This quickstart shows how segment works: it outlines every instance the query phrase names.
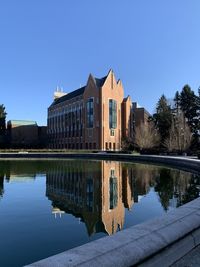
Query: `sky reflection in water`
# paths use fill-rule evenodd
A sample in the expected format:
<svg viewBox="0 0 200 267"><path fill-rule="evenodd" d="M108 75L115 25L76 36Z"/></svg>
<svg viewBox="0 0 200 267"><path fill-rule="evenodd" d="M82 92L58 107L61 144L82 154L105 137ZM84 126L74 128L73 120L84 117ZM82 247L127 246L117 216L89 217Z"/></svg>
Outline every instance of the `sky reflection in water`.
<svg viewBox="0 0 200 267"><path fill-rule="evenodd" d="M167 212L199 196L200 179L198 175L178 170L162 167L139 164L134 164L106 161L67 160L53 161L0 161L0 228L1 234L0 247L1 253L0 266L21 266L55 254L106 235L111 235L121 230Z"/></svg>

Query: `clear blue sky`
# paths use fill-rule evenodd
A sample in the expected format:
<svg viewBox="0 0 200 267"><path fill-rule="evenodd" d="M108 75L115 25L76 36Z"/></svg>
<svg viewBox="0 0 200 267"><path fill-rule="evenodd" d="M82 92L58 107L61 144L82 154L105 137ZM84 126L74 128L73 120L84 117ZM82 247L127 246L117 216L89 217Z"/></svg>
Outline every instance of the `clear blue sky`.
<svg viewBox="0 0 200 267"><path fill-rule="evenodd" d="M5 104L8 115L7 119L25 119L36 120L39 125L46 125L47 108L52 101L54 89L58 85L68 92L78 88L80 84L84 85L90 72L97 77L103 77L111 67L119 78L123 81L125 95L130 94L132 98L151 112L155 110L155 105L162 92L168 97L173 97L176 90L180 90L187 82L196 93L200 83L200 0L54 0L0 0L0 102Z"/></svg>

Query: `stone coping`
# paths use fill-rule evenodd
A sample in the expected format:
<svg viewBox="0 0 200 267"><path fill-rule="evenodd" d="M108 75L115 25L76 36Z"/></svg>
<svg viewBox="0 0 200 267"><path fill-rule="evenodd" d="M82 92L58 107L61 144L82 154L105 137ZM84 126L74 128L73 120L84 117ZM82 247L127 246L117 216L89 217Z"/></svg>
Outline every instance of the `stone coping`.
<svg viewBox="0 0 200 267"><path fill-rule="evenodd" d="M91 242L56 255L26 266L29 267L63 267L82 266L86 267L93 266L117 266L121 267L132 266L169 266L195 247L200 244L200 198L198 198L164 215L121 231L112 236L105 237ZM50 159L73 158L86 158L93 159L116 160L134 162L150 163L168 165L198 173L200 172L200 160L186 157L156 156L117 154L105 154L101 153L89 154L75 154L71 153L67 154L59 153L30 153L26 154L8 153L4 153L0 155L0 159Z"/></svg>
<svg viewBox="0 0 200 267"><path fill-rule="evenodd" d="M26 267L51 267L82 266L86 267L93 266L122 266L124 267L137 265L141 263L141 266L169 266L164 259L163 250L181 240L186 243L186 249L181 251L185 254L200 243L200 231L196 231L200 229L200 197L183 206L164 215L121 231L112 236L108 236L83 245L75 248L29 265ZM150 257L154 256L159 253L162 253L162 261L157 259L151 264L145 262ZM176 254L171 259L171 264L177 260ZM179 252L178 258L183 257L182 253ZM159 261L158 265L154 264ZM181 248L180 243L178 248ZM184 238L187 237L186 242Z"/></svg>
<svg viewBox="0 0 200 267"><path fill-rule="evenodd" d="M84 159L105 160L126 161L130 162L134 162L149 163L167 165L193 172L200 172L200 160L196 158L187 157L171 156L149 155L137 155L110 153L77 153L79 154L73 153L48 153L0 153L0 160L7 159L5 160L21 159L26 160L35 159L40 160L49 159L47 160L54 159L63 159L70 158L72 159L77 158Z"/></svg>

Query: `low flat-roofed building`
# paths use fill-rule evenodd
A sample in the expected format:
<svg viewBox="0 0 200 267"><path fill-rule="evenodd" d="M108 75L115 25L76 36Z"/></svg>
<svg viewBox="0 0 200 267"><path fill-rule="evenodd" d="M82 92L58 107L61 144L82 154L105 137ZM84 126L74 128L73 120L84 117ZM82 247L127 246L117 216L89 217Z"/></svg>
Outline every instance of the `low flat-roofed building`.
<svg viewBox="0 0 200 267"><path fill-rule="evenodd" d="M10 120L7 122L7 126L8 140L11 148L45 148L47 144L47 126L38 126L36 121L22 120Z"/></svg>
<svg viewBox="0 0 200 267"><path fill-rule="evenodd" d="M38 142L38 126L36 122L35 121L21 120L9 120L7 123L7 128L9 139L9 140L11 147L33 147L37 146Z"/></svg>

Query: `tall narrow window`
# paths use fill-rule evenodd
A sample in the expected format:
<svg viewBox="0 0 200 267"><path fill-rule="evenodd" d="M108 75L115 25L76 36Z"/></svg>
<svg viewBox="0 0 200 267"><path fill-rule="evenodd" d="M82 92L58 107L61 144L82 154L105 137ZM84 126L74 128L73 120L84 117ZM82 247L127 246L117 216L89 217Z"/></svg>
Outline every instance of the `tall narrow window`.
<svg viewBox="0 0 200 267"><path fill-rule="evenodd" d="M93 180L90 178L88 178L87 181L87 186L86 184L87 188L87 193L86 197L87 209L90 213L91 212L93 211Z"/></svg>
<svg viewBox="0 0 200 267"><path fill-rule="evenodd" d="M108 208L113 209L116 207L117 207L118 199L118 190L117 179L114 175L114 170L111 170L111 175L109 183L110 200L110 207Z"/></svg>
<svg viewBox="0 0 200 267"><path fill-rule="evenodd" d="M94 120L94 103L93 98L89 98L87 102L87 128L93 128Z"/></svg>
<svg viewBox="0 0 200 267"><path fill-rule="evenodd" d="M109 128L112 129L116 129L117 125L117 104L116 100L110 99L109 102Z"/></svg>

